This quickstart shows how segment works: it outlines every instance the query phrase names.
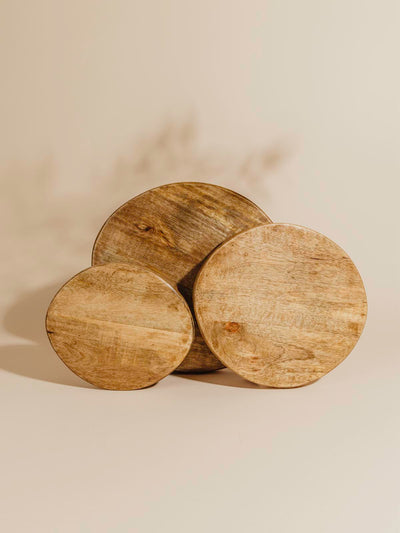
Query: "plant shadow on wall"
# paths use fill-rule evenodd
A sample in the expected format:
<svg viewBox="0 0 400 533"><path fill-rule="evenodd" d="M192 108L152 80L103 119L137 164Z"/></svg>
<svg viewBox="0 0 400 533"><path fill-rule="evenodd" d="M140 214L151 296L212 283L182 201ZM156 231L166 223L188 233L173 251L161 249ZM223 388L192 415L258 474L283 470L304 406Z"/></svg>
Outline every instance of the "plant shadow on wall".
<svg viewBox="0 0 400 533"><path fill-rule="evenodd" d="M40 380L73 386L91 387L67 369L52 350L44 330L44 319L49 302L63 283L76 272L90 266L90 255L95 236L106 218L120 205L144 190L173 181L206 181L230 188L248 196L262 206L268 195L267 183L277 172L288 150L280 144L269 144L263 148L249 152L232 154L220 151L200 150L196 124L193 118L180 122L167 122L156 134L144 138L135 144L130 154L118 157L110 173L96 178L90 187L96 194L59 196L55 193L56 169L51 159L47 159L32 170L16 165L7 170L3 180L8 197L2 213L7 231L2 237L10 257L16 257L16 262L1 265L3 278L9 280L7 297L14 302L5 313L4 326L7 331L21 338L29 340L32 344L6 346L0 347L0 368L13 373ZM261 388L243 380L227 369L210 374L196 375L178 374L182 378L237 387Z"/></svg>

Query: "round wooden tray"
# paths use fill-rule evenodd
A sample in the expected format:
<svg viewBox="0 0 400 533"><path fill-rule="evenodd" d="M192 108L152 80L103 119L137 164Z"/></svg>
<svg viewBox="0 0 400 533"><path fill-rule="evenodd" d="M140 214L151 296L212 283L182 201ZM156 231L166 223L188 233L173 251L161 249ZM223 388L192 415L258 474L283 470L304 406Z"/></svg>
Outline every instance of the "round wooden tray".
<svg viewBox="0 0 400 533"><path fill-rule="evenodd" d="M177 287L192 309L192 291L194 280L203 261L216 247L230 237L242 231L258 225L271 222L265 213L249 200L233 191L212 184L181 182L161 186L146 192L130 200L114 212L105 223L97 237L93 250L92 259L93 266L111 262L137 262L156 270ZM177 370L185 372L200 372L216 370L224 366L210 351L202 338L196 324L195 339L188 355Z"/></svg>
<svg viewBox="0 0 400 533"><path fill-rule="evenodd" d="M219 247L207 260L198 275L194 289L194 309L203 336L214 354L227 366L250 381L262 385L277 387L295 387L310 383L320 378L341 363L354 347L363 329L367 312L366 295L362 280L354 264L341 248L326 237L310 229L288 224L271 224L251 229L234 237Z"/></svg>
<svg viewBox="0 0 400 533"><path fill-rule="evenodd" d="M74 277L61 288L50 304L46 319L46 328L52 346L64 363L81 378L101 388L119 390L139 389L152 385L172 372L183 360L190 348L194 334L193 320L189 308L180 294L157 274L139 265L111 264L88 268Z"/></svg>

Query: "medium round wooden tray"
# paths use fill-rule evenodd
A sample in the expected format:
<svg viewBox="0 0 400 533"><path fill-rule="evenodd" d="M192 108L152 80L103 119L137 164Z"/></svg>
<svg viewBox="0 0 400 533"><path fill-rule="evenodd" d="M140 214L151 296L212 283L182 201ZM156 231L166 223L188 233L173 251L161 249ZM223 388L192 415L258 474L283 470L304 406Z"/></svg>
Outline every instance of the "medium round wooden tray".
<svg viewBox="0 0 400 533"><path fill-rule="evenodd" d="M212 351L225 365L252 382L273 387L296 387L315 381L337 366L353 349L363 329L367 312L366 294L360 275L351 260L341 248L326 237L310 229L288 224L271 224L251 229L234 237L219 247L207 260L198 275L194 289L194 309L203 336Z"/></svg>
<svg viewBox="0 0 400 533"><path fill-rule="evenodd" d="M190 348L194 334L193 320L189 308L180 294L157 274L139 265L111 264L92 267L76 275L61 288L50 304L46 319L46 328L51 344L64 363L81 378L101 388L119 390L139 389L152 385L172 372L183 360Z"/></svg>
<svg viewBox="0 0 400 533"><path fill-rule="evenodd" d="M233 191L211 184L183 182L164 185L148 191L130 200L114 212L105 223L97 237L93 250L92 259L93 266L111 262L138 262L156 270L177 287L192 309L192 290L195 277L204 259L220 244L230 237L242 231L258 225L271 222L265 213L249 200ZM178 370L185 372L198 372L215 370L224 367L221 363L209 350L196 326L196 333L192 348Z"/></svg>

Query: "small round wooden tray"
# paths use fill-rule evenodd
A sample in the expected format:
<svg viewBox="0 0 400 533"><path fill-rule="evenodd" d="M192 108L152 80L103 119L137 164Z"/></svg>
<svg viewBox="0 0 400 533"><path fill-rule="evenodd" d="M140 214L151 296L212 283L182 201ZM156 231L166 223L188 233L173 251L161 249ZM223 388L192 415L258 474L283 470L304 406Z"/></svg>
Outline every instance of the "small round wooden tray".
<svg viewBox="0 0 400 533"><path fill-rule="evenodd" d="M208 258L198 275L194 289L194 309L203 336L212 351L224 364L248 380L261 385L276 387L295 387L310 383L320 378L341 363L354 347L363 329L367 312L367 300L362 280L354 264L342 249L326 237L310 229L288 224L270 224L245 231L224 243Z"/></svg>
<svg viewBox="0 0 400 533"><path fill-rule="evenodd" d="M81 378L98 387L117 390L127 390L143 388L154 384L172 372L183 360L190 348L194 335L193 321L189 308L180 294L157 274L139 265L111 264L88 268L74 277L61 288L50 304L46 319L46 329L53 348L65 364Z"/></svg>
<svg viewBox="0 0 400 533"><path fill-rule="evenodd" d="M105 223L97 237L93 250L92 259L93 266L111 262L138 262L156 270L177 287L192 309L192 290L195 277L204 259L220 244L230 237L242 231L258 225L271 222L265 213L249 200L233 191L215 185L202 183L181 182L161 186L146 192L130 200L114 212ZM185 372L200 372L216 370L224 366L209 350L196 326L195 338L190 352L177 370Z"/></svg>

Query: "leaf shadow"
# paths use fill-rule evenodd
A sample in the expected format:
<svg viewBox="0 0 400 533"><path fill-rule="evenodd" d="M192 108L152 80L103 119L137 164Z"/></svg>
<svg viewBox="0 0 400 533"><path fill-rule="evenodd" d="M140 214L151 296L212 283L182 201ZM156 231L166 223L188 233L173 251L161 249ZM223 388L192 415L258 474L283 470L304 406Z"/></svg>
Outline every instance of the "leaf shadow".
<svg viewBox="0 0 400 533"><path fill-rule="evenodd" d="M141 136L128 152L116 157L112 166L105 174L92 176L89 193L79 193L58 196L54 189L57 178L57 164L51 156L33 166L16 161L0 175L8 194L7 200L2 206L4 247L12 260L0 265L2 278L9 280L6 298L22 293L5 312L4 326L7 331L31 342L17 345L0 346L0 367L7 371L36 379L72 386L91 387L69 370L54 353L48 341L44 325L47 306L62 283L47 285L35 290L26 290L40 280L54 279L54 272L65 274L76 268L80 270L88 266L91 245L103 221L119 205L144 190L173 181L206 181L234 189L243 194L251 194L261 204L267 196L267 184L289 153L286 142L265 142L263 146L237 153L230 151L203 149L196 120L192 115L180 120L167 121L149 135ZM244 388L241 378L220 373L180 377L227 385L229 381ZM191 305L191 289L197 269L180 281L179 287ZM41 264L37 257L41 257L45 260Z"/></svg>

